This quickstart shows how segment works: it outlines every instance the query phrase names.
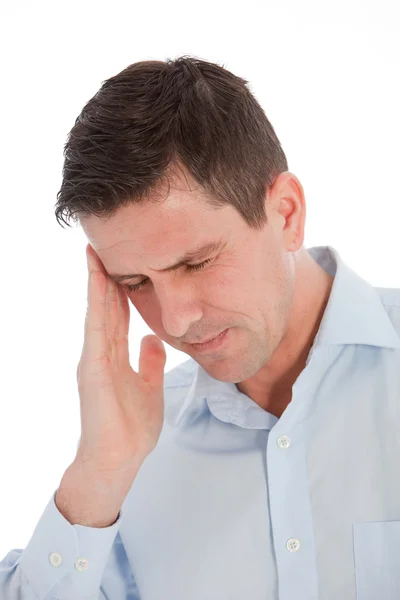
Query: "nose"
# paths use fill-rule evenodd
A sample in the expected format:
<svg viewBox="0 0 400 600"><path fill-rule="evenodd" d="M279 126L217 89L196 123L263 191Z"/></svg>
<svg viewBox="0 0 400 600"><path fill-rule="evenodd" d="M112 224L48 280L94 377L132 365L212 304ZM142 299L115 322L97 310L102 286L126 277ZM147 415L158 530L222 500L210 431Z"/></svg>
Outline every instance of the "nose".
<svg viewBox="0 0 400 600"><path fill-rule="evenodd" d="M193 292L194 288L184 287L181 283L178 285L166 285L159 289L157 293L160 305L162 325L166 333L170 336L178 340L185 337L190 337L187 332L192 328L192 326L202 319L203 315L200 305Z"/></svg>

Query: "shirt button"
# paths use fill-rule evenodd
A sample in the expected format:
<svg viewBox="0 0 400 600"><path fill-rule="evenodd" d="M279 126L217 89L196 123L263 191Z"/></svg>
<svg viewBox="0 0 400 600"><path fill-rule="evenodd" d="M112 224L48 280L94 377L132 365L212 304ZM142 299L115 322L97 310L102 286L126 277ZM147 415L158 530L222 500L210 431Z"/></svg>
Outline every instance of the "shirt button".
<svg viewBox="0 0 400 600"><path fill-rule="evenodd" d="M294 552L298 551L300 547L300 543L298 539L294 539L292 538L288 540L286 544L286 547L289 552Z"/></svg>
<svg viewBox="0 0 400 600"><path fill-rule="evenodd" d="M281 436L277 439L277 443L278 447L284 449L289 447L291 442L289 437L285 435L282 436Z"/></svg>
<svg viewBox="0 0 400 600"><path fill-rule="evenodd" d="M61 565L62 561L62 555L57 552L53 552L49 557L50 562L52 565L53 566L57 567Z"/></svg>
<svg viewBox="0 0 400 600"><path fill-rule="evenodd" d="M84 558L78 558L75 563L75 568L79 571L83 571L88 569L88 560Z"/></svg>

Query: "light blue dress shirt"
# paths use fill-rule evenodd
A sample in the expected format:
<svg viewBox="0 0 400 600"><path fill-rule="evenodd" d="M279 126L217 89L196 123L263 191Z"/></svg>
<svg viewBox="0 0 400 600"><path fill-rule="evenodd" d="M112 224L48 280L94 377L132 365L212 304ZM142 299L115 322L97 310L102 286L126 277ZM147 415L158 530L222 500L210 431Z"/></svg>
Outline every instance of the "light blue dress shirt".
<svg viewBox="0 0 400 600"><path fill-rule="evenodd" d="M80 600L400 600L400 289L374 288L347 266L333 247L308 248L315 261L335 277L329 300L305 367L293 385L293 397L280 419L265 411L233 384L214 380L191 358L165 374L165 422L157 446L145 461L124 502L115 525L101 529L69 524L57 509L53 494L25 549L11 550L0 564L0 597L4 600Z"/></svg>

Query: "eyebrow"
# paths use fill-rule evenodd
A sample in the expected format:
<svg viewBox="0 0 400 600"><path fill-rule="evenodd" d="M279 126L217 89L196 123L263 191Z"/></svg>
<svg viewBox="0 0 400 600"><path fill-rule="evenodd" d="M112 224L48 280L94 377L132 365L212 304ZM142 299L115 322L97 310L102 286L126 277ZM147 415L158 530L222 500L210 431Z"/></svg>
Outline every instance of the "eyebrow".
<svg viewBox="0 0 400 600"><path fill-rule="evenodd" d="M193 261L205 258L211 254L222 251L227 244L227 242L221 238L219 240L207 243L200 247L185 253L179 260L177 263L155 272L166 273L175 271ZM143 274L114 274L109 274L109 276L118 283L128 280L143 276Z"/></svg>

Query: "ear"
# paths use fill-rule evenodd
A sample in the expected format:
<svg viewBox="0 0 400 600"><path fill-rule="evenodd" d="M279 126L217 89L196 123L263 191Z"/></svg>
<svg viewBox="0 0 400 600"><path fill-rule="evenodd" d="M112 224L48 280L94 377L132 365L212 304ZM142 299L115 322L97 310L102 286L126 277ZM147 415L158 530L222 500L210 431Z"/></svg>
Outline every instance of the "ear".
<svg viewBox="0 0 400 600"><path fill-rule="evenodd" d="M304 192L302 184L296 176L287 171L280 174L275 180L270 190L270 201L274 210L278 215L280 228L282 233L284 244L286 249L293 252L302 247L304 240L304 233L306 213L306 206Z"/></svg>

